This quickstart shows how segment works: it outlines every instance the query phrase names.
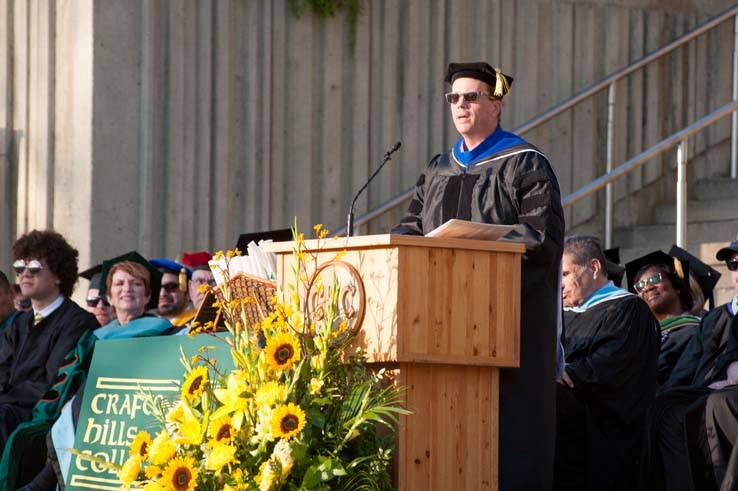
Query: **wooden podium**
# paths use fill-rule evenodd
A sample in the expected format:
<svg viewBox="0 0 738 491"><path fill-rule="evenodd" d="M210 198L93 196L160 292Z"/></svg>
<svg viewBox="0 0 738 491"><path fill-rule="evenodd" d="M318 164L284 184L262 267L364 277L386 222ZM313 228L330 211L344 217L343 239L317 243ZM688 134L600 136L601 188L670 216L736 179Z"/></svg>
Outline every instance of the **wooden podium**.
<svg viewBox="0 0 738 491"><path fill-rule="evenodd" d="M366 351L371 362L399 369L398 383L406 389L404 406L413 413L401 419L398 435L398 489L405 491L498 490L498 368L519 366L520 264L524 246L516 243L394 235L374 235L321 241L317 264L333 262L337 252L346 251L339 266L358 274L357 296L363 318L354 346ZM278 253L278 282L291 281L293 242L271 244L267 250ZM318 241L306 241L306 250L315 252Z"/></svg>

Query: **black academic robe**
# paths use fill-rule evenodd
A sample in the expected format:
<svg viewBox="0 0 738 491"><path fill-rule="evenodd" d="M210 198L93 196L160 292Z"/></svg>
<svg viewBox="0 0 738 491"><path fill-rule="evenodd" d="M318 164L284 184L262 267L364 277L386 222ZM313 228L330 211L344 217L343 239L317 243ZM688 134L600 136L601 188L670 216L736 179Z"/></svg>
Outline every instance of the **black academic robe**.
<svg viewBox="0 0 738 491"><path fill-rule="evenodd" d="M33 407L53 383L64 357L76 344L81 335L86 331L98 327L96 318L66 297L61 306L36 326L33 325L34 311L24 312L17 316L9 327L0 332L0 451L3 447L7 438L17 425L30 419Z"/></svg>
<svg viewBox="0 0 738 491"><path fill-rule="evenodd" d="M711 489L725 478L727 482L738 482L738 457L730 458L735 437L729 435L738 431L738 408L735 387L730 387L717 391L710 390L707 385L726 378L726 371L731 362L738 361L738 320L730 314L726 304L710 311L701 321L699 336L694 337L677 363L668 382L656 399L650 421L648 466L644 471L642 489L658 489L681 490ZM725 417L730 411L734 412L732 417Z"/></svg>
<svg viewBox="0 0 738 491"><path fill-rule="evenodd" d="M692 339L699 336L699 329L700 323L699 319L691 316L684 316L684 318L677 327L664 330L662 325L660 352L658 364L658 384L661 386L667 382L675 366Z"/></svg>
<svg viewBox="0 0 738 491"><path fill-rule="evenodd" d="M724 304L708 312L701 320L698 334L692 337L674 367L667 381L660 387L660 391L682 386L705 386L710 384L713 378L715 362L725 348L729 337L729 331L728 327L732 319L728 308L728 304Z"/></svg>
<svg viewBox="0 0 738 491"><path fill-rule="evenodd" d="M635 294L603 301L581 312L565 311L563 344L566 357L566 371L574 385L573 389L561 384L558 388L556 465L554 490L609 490L632 489L637 485L637 468L648 411L656 391L659 348L658 324L646 303Z"/></svg>
<svg viewBox="0 0 738 491"><path fill-rule="evenodd" d="M502 239L524 242L527 249L522 261L521 326L520 368L500 370L500 432L499 489L549 490L551 485L555 427L555 389L558 304L560 295L559 270L563 244L564 222L559 186L553 170L545 156L530 144L519 144L480 159L465 168L456 161L451 152L434 157L419 178L407 214L392 233L423 235L454 218L486 223L514 225L514 230Z"/></svg>

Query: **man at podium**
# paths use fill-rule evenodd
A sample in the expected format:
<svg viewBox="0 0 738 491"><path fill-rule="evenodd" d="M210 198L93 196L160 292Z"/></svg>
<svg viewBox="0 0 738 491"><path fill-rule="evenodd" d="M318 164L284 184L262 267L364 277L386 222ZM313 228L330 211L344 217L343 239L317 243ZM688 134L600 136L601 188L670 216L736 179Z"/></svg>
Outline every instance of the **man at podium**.
<svg viewBox="0 0 738 491"><path fill-rule="evenodd" d="M502 98L508 93L513 79L484 62L450 63L445 81L451 85L451 91L445 95L454 124L460 136L453 148L432 158L419 178L407 213L392 233L424 235L453 218L477 222L512 225L514 229L501 239L522 242L526 245L522 268L520 368L500 370L500 402L499 489L550 490L552 483L555 425L555 380L557 372L557 327L560 314L560 265L563 243L564 221L558 182L547 157L531 144L501 128Z"/></svg>

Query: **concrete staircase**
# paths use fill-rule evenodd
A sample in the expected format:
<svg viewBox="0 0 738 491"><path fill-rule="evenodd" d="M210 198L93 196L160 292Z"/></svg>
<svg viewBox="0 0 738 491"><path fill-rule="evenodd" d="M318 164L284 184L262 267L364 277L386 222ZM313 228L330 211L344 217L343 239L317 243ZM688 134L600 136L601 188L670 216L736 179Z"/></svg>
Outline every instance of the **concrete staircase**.
<svg viewBox="0 0 738 491"><path fill-rule="evenodd" d="M690 187L687 214L687 250L723 274L715 290L717 304L725 303L737 293L731 283L731 275L723 263L718 263L715 259L716 251L738 236L738 181L727 178L711 178L698 181ZM655 224L613 231L614 244L621 247L621 259L624 263L657 249L667 250L675 243L676 231L676 206L674 202L660 204L655 211Z"/></svg>

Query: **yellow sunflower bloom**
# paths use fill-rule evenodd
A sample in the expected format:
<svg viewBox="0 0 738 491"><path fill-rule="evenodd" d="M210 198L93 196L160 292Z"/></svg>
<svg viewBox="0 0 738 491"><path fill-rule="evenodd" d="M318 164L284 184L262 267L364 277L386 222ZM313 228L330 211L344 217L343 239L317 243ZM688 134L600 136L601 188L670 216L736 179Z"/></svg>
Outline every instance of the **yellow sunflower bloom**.
<svg viewBox="0 0 738 491"><path fill-rule="evenodd" d="M259 406L272 406L276 403L284 400L286 396L286 389L284 385L273 381L271 381L258 388L254 396L256 404Z"/></svg>
<svg viewBox="0 0 738 491"><path fill-rule="evenodd" d="M273 437L288 439L300 433L306 424L305 413L299 406L290 403L277 409L274 413L271 420L271 426Z"/></svg>
<svg viewBox="0 0 738 491"><path fill-rule="evenodd" d="M196 468L195 461L192 457L179 457L172 460L163 473L161 482L175 491L194 491L198 475L198 472Z"/></svg>
<svg viewBox="0 0 738 491"><path fill-rule="evenodd" d="M273 370L286 370L291 368L295 362L300 359L300 346L296 338L290 333L282 333L277 335L269 340L265 349L268 366Z"/></svg>
<svg viewBox="0 0 738 491"><path fill-rule="evenodd" d="M208 382L208 369L204 365L193 369L183 384L182 389L182 397L190 401L195 401L202 395Z"/></svg>
<svg viewBox="0 0 738 491"><path fill-rule="evenodd" d="M139 456L142 459L146 459L152 442L151 437L148 432L144 431L140 431L136 436L131 444L130 449L130 454Z"/></svg>
<svg viewBox="0 0 738 491"><path fill-rule="evenodd" d="M161 431L153 441L149 449L149 461L155 465L163 465L173 458L176 452L176 447L169 439L169 434L165 431Z"/></svg>
<svg viewBox="0 0 738 491"><path fill-rule="evenodd" d="M141 471L141 457L137 455L131 455L126 461L120 471L118 476L121 482L124 486L129 487L137 478Z"/></svg>
<svg viewBox="0 0 738 491"><path fill-rule="evenodd" d="M207 457L206 466L208 470L219 471L226 465L236 462L235 455L236 447L231 445L218 445L212 449Z"/></svg>
<svg viewBox="0 0 738 491"><path fill-rule="evenodd" d="M218 444L230 444L234 439L236 432L232 419L227 415L211 422L208 434L212 440L210 441Z"/></svg>

